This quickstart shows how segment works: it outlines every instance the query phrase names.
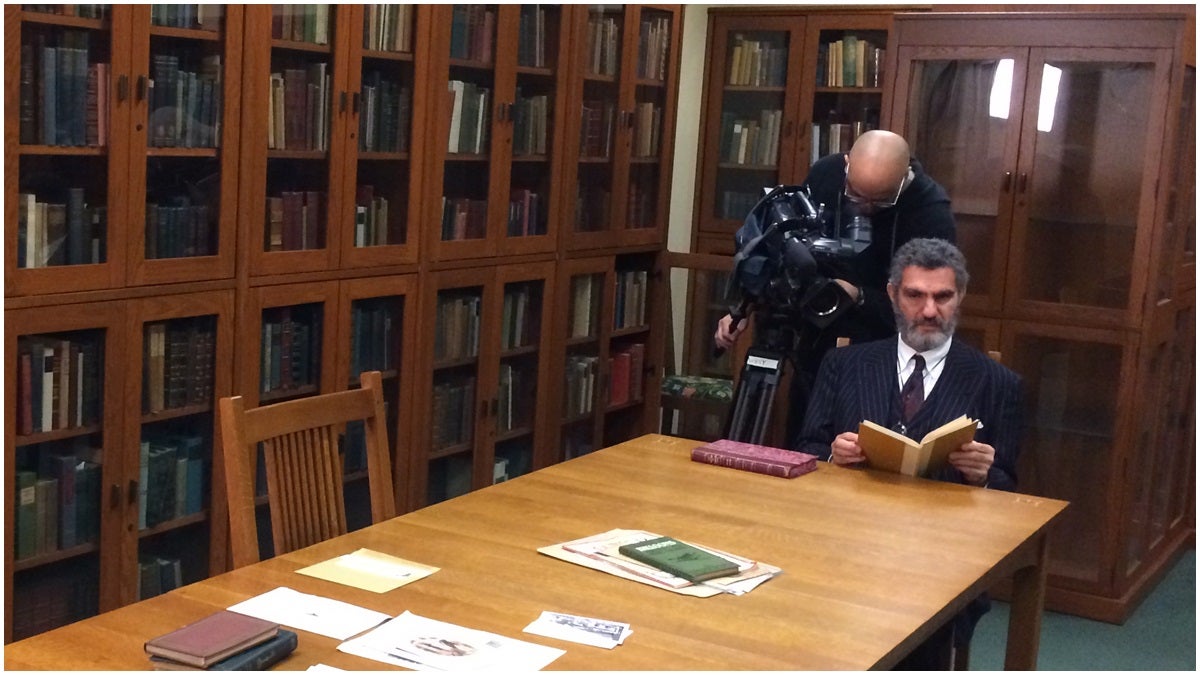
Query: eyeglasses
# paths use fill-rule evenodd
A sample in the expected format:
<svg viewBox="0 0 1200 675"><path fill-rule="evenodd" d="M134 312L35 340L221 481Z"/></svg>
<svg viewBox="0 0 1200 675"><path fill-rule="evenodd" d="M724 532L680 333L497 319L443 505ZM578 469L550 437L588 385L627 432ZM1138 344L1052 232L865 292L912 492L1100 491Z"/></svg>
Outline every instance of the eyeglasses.
<svg viewBox="0 0 1200 675"><path fill-rule="evenodd" d="M846 170L846 179L843 193L845 198L852 203L865 206L869 206L878 209L882 209L894 207L897 203L900 195L907 186L913 177L912 169L907 172L897 189L895 196L889 201L868 199L853 192L848 180L848 173L849 169L847 164Z"/></svg>

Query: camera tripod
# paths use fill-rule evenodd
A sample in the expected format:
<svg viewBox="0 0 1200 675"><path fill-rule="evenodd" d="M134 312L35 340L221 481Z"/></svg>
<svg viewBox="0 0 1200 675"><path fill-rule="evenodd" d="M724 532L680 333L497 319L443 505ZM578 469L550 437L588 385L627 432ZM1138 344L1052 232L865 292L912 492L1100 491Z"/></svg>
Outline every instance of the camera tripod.
<svg viewBox="0 0 1200 675"><path fill-rule="evenodd" d="M731 440L762 445L770 428L777 395L781 388L787 390L792 371L791 355L794 351L796 336L794 329L780 325L773 325L768 321L761 321L756 325L755 342L747 351L733 399L733 403L726 425L724 438Z"/></svg>

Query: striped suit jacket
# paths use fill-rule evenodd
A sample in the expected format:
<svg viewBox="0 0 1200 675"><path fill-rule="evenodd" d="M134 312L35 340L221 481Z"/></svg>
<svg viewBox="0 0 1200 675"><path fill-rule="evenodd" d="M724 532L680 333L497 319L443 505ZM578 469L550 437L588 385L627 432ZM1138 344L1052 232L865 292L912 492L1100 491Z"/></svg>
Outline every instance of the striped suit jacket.
<svg viewBox="0 0 1200 675"><path fill-rule="evenodd" d="M1022 431L1021 381L1018 375L959 340L953 340L937 383L908 427L907 435L918 440L931 430L963 414L984 423L975 439L995 448L995 458L988 477L988 488L1012 490L1016 485L1016 463ZM839 433L856 430L861 421L867 419L890 428L897 428L900 416L899 391L896 362L897 336L885 339L831 350L825 356L819 369L796 448L827 460L831 453L830 444ZM964 482L960 473L951 466L933 478L950 482Z"/></svg>

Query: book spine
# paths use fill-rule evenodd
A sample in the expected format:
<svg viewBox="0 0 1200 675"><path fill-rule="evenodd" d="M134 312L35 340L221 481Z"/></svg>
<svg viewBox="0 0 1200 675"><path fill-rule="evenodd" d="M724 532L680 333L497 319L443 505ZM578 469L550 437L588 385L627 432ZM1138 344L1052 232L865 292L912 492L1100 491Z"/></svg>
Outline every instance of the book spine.
<svg viewBox="0 0 1200 675"><path fill-rule="evenodd" d="M211 665L207 670L220 670L224 671L239 670L259 671L264 670L277 663L295 650L298 642L297 633L280 627L276 636L266 641Z"/></svg>
<svg viewBox="0 0 1200 675"><path fill-rule="evenodd" d="M763 474L787 478L791 476L792 467L786 464L764 460L730 455L717 451L695 448L692 452L692 460L705 463Z"/></svg>

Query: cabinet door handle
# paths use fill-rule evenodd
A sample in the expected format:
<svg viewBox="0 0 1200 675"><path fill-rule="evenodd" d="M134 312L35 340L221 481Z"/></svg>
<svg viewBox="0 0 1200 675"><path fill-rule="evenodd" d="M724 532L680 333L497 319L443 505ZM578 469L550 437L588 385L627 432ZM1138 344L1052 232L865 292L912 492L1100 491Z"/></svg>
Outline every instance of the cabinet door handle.
<svg viewBox="0 0 1200 675"><path fill-rule="evenodd" d="M145 100L147 96L148 84L148 78L144 75L139 75L137 85L137 102L141 102Z"/></svg>
<svg viewBox="0 0 1200 675"><path fill-rule="evenodd" d="M122 103L128 99L128 79L127 75L120 75L117 81L117 98L118 102Z"/></svg>
<svg viewBox="0 0 1200 675"><path fill-rule="evenodd" d="M352 111L354 114L358 114L360 109L361 97L359 92L354 92L352 99Z"/></svg>
<svg viewBox="0 0 1200 675"><path fill-rule="evenodd" d="M498 413L498 398L492 398L490 404L491 416L496 416Z"/></svg>
<svg viewBox="0 0 1200 675"><path fill-rule="evenodd" d="M1006 171L1003 176L1002 182L1002 186L1001 191L1005 193L1009 192L1011 190L1012 178L1012 172Z"/></svg>
<svg viewBox="0 0 1200 675"><path fill-rule="evenodd" d="M343 90L340 92L339 105L339 112L344 113L347 107L347 92Z"/></svg>
<svg viewBox="0 0 1200 675"><path fill-rule="evenodd" d="M480 418L483 419L487 417L488 411L488 401L484 400L485 401L481 401L480 408Z"/></svg>
<svg viewBox="0 0 1200 675"><path fill-rule="evenodd" d="M790 138L793 130L793 121L789 120L785 122L782 134L783 138Z"/></svg>
<svg viewBox="0 0 1200 675"><path fill-rule="evenodd" d="M1025 193L1027 186L1027 173L1022 172L1019 176L1018 181L1018 188L1017 186L1018 193L1023 194Z"/></svg>

